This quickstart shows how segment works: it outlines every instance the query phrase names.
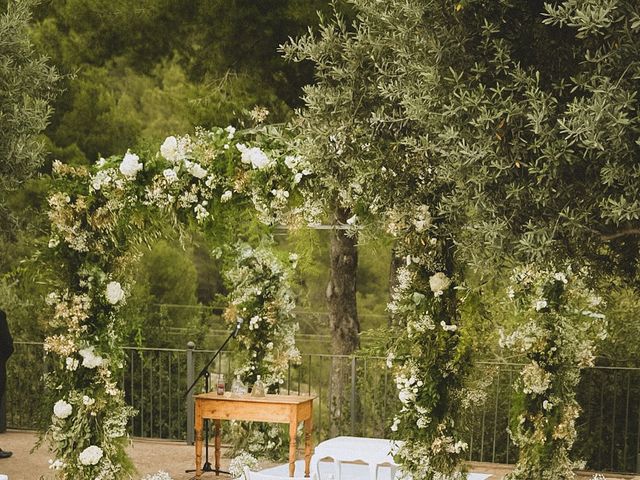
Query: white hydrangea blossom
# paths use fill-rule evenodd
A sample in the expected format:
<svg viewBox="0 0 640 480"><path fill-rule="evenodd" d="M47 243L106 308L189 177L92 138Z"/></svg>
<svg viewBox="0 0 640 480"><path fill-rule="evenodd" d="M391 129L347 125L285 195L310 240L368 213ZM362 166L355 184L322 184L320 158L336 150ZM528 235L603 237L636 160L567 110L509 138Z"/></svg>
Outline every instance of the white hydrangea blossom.
<svg viewBox="0 0 640 480"><path fill-rule="evenodd" d="M99 463L103 456L103 450L99 447L95 445L91 445L83 450L79 455L79 462L83 465L89 466L90 465L95 465Z"/></svg>
<svg viewBox="0 0 640 480"><path fill-rule="evenodd" d="M71 404L62 399L57 401L54 405L53 411L55 416L61 419L65 419L71 415L73 411L73 408Z"/></svg>

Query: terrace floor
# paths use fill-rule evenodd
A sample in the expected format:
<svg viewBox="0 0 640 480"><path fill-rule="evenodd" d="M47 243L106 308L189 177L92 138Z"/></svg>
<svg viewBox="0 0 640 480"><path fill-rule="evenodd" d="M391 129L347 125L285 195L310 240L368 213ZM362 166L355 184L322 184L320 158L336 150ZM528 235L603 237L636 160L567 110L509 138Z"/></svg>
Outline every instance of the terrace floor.
<svg viewBox="0 0 640 480"><path fill-rule="evenodd" d="M129 452L141 476L161 470L165 470L176 480L190 480L194 474L185 473L185 470L193 468L194 456L194 448L180 442L135 438ZM36 441L36 436L34 432L10 430L0 435L0 448L13 451L13 457L0 460L0 473L7 474L10 480L23 480L52 479L52 475L48 468L48 461L51 457L47 451L43 448L30 453ZM470 472L493 474L488 480L499 480L511 469L506 465L474 462L470 464ZM606 475L606 480L616 480L629 479L640 480L640 476L622 475ZM590 479L594 473L586 472L580 472L578 479ZM228 466L229 459L224 457L223 450L222 469ZM214 474L208 473L203 475L203 480L216 478ZM273 464L261 464L263 468L275 466ZM221 476L223 480L229 477Z"/></svg>

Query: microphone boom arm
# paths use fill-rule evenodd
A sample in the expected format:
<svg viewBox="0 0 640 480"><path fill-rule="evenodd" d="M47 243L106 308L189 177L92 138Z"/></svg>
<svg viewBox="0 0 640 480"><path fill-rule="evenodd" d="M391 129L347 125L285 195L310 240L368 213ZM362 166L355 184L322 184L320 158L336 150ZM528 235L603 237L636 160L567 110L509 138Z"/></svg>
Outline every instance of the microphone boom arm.
<svg viewBox="0 0 640 480"><path fill-rule="evenodd" d="M207 372L209 368L213 362L218 356L230 340L237 335L237 328L234 328L234 330L227 338L214 355L210 359L204 367L197 376L193 382L185 392L183 396L185 398L194 387L197 383Z"/></svg>

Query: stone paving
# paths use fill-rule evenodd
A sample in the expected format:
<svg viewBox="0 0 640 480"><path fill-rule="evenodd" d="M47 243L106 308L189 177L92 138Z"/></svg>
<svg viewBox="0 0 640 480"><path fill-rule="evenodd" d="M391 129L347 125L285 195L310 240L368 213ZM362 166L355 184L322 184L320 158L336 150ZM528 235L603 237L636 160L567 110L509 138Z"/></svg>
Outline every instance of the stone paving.
<svg viewBox="0 0 640 480"><path fill-rule="evenodd" d="M178 442L135 438L129 452L138 471L139 477L162 470L166 471L176 480L190 480L194 475L184 470L193 468L194 456L194 447L187 445L183 442ZM0 448L13 451L13 456L7 459L0 459L0 473L7 474L10 480L51 480L53 476L48 468L48 460L52 457L46 449L42 448L30 453L36 441L36 434L32 432L11 430L0 435ZM472 471L480 473L492 473L490 480L500 480L509 470L509 466L494 464L473 462L470 466ZM606 475L606 480L618 480L627 479L640 480L640 476ZM593 476L592 472L580 472L578 479L589 479ZM228 461L223 452L222 469L228 468ZM206 473L202 478L208 480L216 478L213 473ZM220 476L221 480L228 480L229 476ZM209 458L213 458L212 450ZM272 465L262 465L267 467Z"/></svg>

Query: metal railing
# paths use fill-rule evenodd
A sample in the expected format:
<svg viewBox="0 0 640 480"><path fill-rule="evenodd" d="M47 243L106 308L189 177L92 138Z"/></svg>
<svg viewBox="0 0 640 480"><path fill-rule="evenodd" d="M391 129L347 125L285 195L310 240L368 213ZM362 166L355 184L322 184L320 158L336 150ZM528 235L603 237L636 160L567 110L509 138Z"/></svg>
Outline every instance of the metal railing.
<svg viewBox="0 0 640 480"><path fill-rule="evenodd" d="M300 364L290 366L280 392L288 394L314 394L314 431L317 442L338 435L376 437L390 437L389 427L399 406L393 377L383 358L371 357L304 354ZM640 368L610 367L598 367L585 370L578 392L578 399L583 411L577 425L579 437L574 447L576 457L585 459L589 468L602 471L640 472ZM184 349L157 349L130 347L125 349L126 364L120 380L127 400L139 413L130 422L130 433L135 436L193 441L193 402L184 396L185 390L214 352L196 349L192 346ZM515 463L518 453L507 433L514 381L518 378L520 366L515 364L482 363L478 365L478 373L492 380L484 390L484 402L472 411L465 423L469 460L502 463ZM50 411L39 415L45 402L40 380L44 367L42 343L16 342L16 352L8 363L7 422L9 428L34 429L50 420ZM230 383L235 366L232 354L224 351L212 368L212 377L223 372ZM194 390L198 394L204 388L201 382Z"/></svg>

